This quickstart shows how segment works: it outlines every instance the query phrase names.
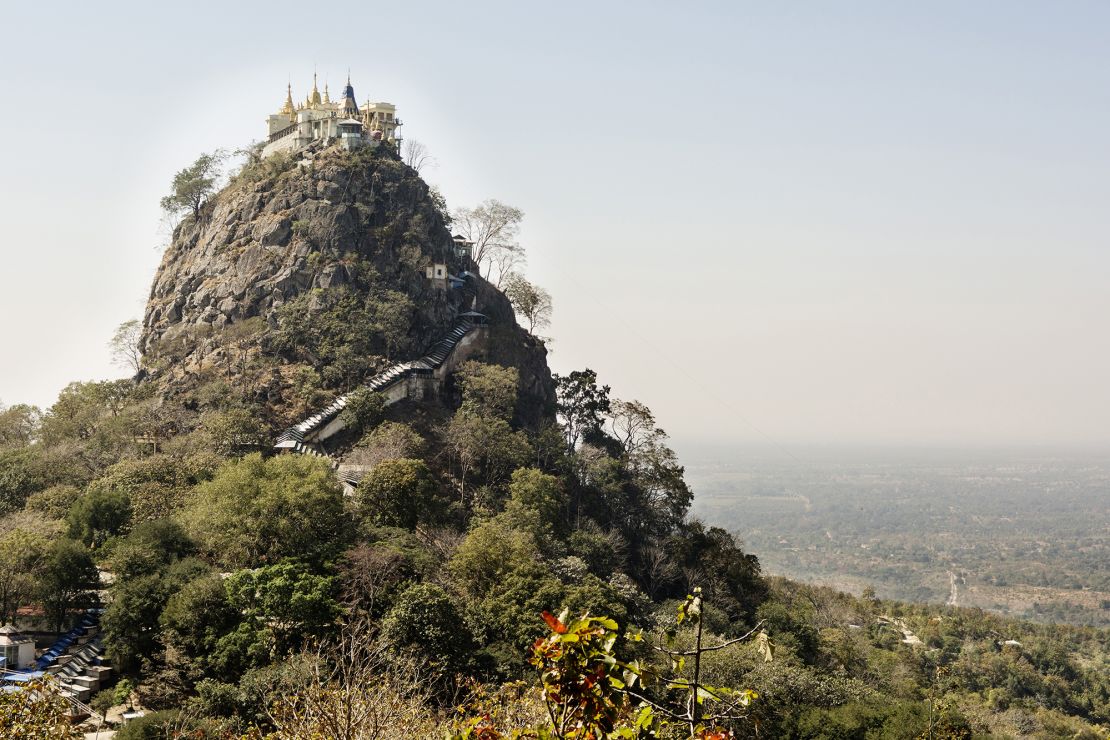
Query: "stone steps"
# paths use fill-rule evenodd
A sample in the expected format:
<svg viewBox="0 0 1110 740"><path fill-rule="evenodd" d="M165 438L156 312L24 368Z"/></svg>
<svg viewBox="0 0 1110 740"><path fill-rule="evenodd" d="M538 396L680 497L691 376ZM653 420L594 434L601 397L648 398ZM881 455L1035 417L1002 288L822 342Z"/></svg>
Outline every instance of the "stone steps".
<svg viewBox="0 0 1110 740"><path fill-rule="evenodd" d="M425 356L413 361L394 364L368 381L363 387L373 392L382 392L403 381L415 373L433 372L443 364L461 340L485 318L479 314L468 311L444 337L434 344ZM309 437L339 415L349 402L350 394L339 397L323 410L312 415L303 421L281 433L275 441L274 448L298 453L325 456L308 441Z"/></svg>

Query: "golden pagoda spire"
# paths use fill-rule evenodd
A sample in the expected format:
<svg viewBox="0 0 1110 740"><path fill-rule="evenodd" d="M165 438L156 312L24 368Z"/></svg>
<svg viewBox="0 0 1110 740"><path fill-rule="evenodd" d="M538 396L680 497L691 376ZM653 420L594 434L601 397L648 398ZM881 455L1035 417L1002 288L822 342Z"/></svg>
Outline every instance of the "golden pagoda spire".
<svg viewBox="0 0 1110 740"><path fill-rule="evenodd" d="M291 81L287 86L287 96L284 104L280 111L282 113L292 116L295 112L295 110L291 90Z"/></svg>
<svg viewBox="0 0 1110 740"><path fill-rule="evenodd" d="M320 93L317 84L317 74L314 70L313 81L313 88L309 98L309 107L314 108L318 107L322 101Z"/></svg>
<svg viewBox="0 0 1110 740"><path fill-rule="evenodd" d="M325 86L323 96L323 104L329 104L332 102L329 95L328 86L327 82L325 80Z"/></svg>

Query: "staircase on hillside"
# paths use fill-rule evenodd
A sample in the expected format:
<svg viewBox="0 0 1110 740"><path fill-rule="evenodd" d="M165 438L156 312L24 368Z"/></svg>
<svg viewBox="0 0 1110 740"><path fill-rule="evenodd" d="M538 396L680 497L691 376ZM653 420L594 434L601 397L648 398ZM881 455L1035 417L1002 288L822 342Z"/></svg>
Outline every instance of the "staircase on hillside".
<svg viewBox="0 0 1110 740"><path fill-rule="evenodd" d="M99 690L111 676L111 669L102 658L104 648L99 633L100 610L90 610L70 632L60 638L36 660L36 667L59 682L63 694L77 702L87 702L95 692Z"/></svg>
<svg viewBox="0 0 1110 740"><path fill-rule="evenodd" d="M100 689L111 676L111 669L102 658L103 644L99 636L99 621L101 610L94 609L86 612L76 626L58 639L37 658L33 666L19 670L4 671L0 676L0 690L18 690L20 686L46 675L56 681L63 696L75 707L89 700L94 692Z"/></svg>
<svg viewBox="0 0 1110 740"><path fill-rule="evenodd" d="M396 363L374 377L362 388L373 392L386 394L386 406L406 396L389 392L399 390L399 386L415 377L432 378L469 333L486 322L486 316L469 310L460 316L448 334L433 345L426 355L416 360ZM275 450L329 457L318 444L342 429L342 424L333 424L350 401L351 393L339 397L327 407L296 425L285 430L277 439L274 446Z"/></svg>

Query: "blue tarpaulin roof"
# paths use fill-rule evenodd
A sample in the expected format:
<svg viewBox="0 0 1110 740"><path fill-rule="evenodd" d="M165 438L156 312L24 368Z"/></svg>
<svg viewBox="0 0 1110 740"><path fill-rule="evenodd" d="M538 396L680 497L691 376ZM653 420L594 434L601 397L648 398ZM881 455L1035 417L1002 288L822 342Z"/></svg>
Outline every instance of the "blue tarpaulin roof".
<svg viewBox="0 0 1110 740"><path fill-rule="evenodd" d="M45 675L45 672L36 670L34 671L10 671L3 674L2 678L5 682L12 683L22 683L31 681L40 678Z"/></svg>

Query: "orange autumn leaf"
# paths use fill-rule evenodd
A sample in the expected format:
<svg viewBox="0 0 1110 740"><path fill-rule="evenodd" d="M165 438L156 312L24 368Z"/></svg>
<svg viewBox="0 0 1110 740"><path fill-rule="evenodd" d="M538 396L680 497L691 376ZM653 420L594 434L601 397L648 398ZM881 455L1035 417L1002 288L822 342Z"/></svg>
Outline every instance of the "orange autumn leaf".
<svg viewBox="0 0 1110 740"><path fill-rule="evenodd" d="M557 618L548 612L543 610L542 617L552 631L558 634L565 634L567 630L566 626Z"/></svg>

